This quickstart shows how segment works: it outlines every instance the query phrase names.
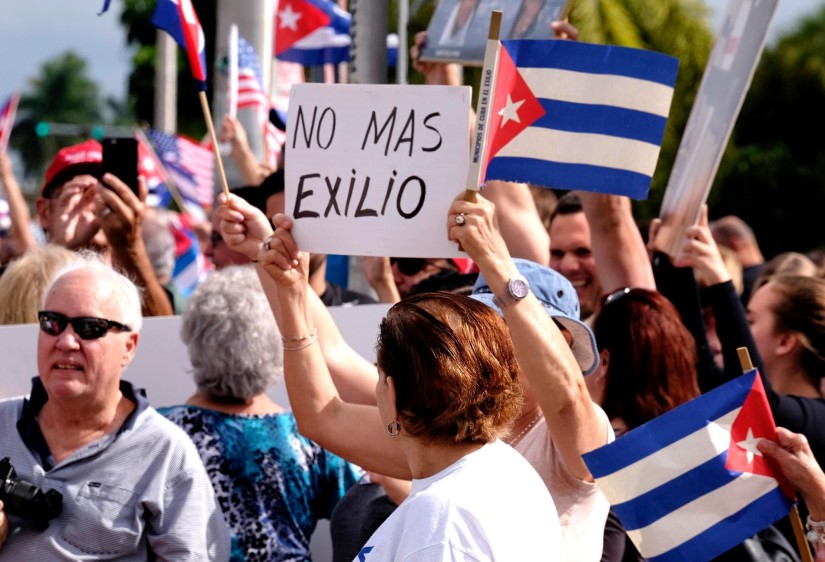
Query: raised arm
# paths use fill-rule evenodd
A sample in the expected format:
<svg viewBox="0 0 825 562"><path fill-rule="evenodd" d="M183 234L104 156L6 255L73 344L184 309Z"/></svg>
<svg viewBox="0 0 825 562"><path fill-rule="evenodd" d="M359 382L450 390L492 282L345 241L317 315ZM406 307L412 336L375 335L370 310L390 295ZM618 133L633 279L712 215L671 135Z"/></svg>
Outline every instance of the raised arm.
<svg viewBox="0 0 825 562"><path fill-rule="evenodd" d="M374 366L349 346L342 336L327 308L312 290L308 289L308 299L313 321L319 333L319 343L323 351L325 360L343 401L361 404L375 404L375 396L374 392L377 374ZM216 210L221 219L220 228L225 241L234 250L244 254L256 262L258 252L263 243L273 232L269 222L262 212L237 196L232 196L231 203L227 205L224 195L219 195L219 206ZM269 301L276 319L280 323L280 311L277 287L271 277L257 263L256 268L263 289Z"/></svg>
<svg viewBox="0 0 825 562"><path fill-rule="evenodd" d="M552 437L571 473L582 480L588 480L592 477L581 458L582 454L605 444L609 432L605 420L598 415L587 390L581 370L563 335L535 296L529 294L526 298L502 308L510 332L519 365L542 409ZM493 294L500 297L506 294L508 281L519 274L509 254L496 222L493 205L483 197L478 197L478 203L467 202L459 198L452 205L448 219L449 238L459 243L478 265ZM459 213L465 213L466 221L461 227L454 220Z"/></svg>
<svg viewBox="0 0 825 562"><path fill-rule="evenodd" d="M96 187L97 195L102 199L107 211L101 215L100 226L104 231L111 247L113 262L131 275L138 286L143 289L143 316L165 316L173 314L172 306L152 267L142 236L142 223L146 205L145 201L148 191L143 177L139 178L139 194L133 193L128 186L111 174L105 174L102 180L103 184Z"/></svg>
<svg viewBox="0 0 825 562"><path fill-rule="evenodd" d="M246 131L238 119L226 114L222 123L220 131L221 141L231 143L231 156L243 180L249 185L259 185L271 171L261 165L250 148Z"/></svg>
<svg viewBox="0 0 825 562"><path fill-rule="evenodd" d="M630 200L626 197L587 192L578 192L591 230L592 248L603 293L608 294L626 287L644 288L652 290L656 289L652 268L646 247L633 217Z"/></svg>
<svg viewBox="0 0 825 562"><path fill-rule="evenodd" d="M9 207L9 215L16 242L16 254L20 255L36 247L37 243L30 229L31 215L13 171L11 160L6 152L0 152L0 179Z"/></svg>
<svg viewBox="0 0 825 562"><path fill-rule="evenodd" d="M489 181L484 190L484 196L495 205L498 224L511 256L530 260L545 265L549 265L550 255L550 236L542 223L528 184L494 181Z"/></svg>
<svg viewBox="0 0 825 562"><path fill-rule="evenodd" d="M308 253L299 251L291 234L292 221L284 215L276 215L274 222L276 229L258 254L259 265L276 281L281 331L284 344L284 372L290 403L296 418L300 432L325 448L366 469L395 477L410 478L409 467L401 447L388 443L377 407L344 402L339 395L321 351L308 297Z"/></svg>

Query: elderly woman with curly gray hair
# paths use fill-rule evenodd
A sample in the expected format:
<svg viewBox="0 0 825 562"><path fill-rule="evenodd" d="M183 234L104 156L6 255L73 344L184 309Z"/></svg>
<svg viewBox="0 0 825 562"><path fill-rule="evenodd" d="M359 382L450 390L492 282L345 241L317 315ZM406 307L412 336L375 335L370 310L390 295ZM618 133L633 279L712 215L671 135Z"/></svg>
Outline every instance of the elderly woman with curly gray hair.
<svg viewBox="0 0 825 562"><path fill-rule="evenodd" d="M360 470L299 434L294 416L265 393L282 375L282 349L279 332L254 270L247 266L232 266L212 274L191 296L183 318L182 339L187 345L197 391L184 405L160 409L161 413L186 431L192 438L206 467L232 535L232 561L257 560L310 560L310 537L319 518L328 518L337 501L360 476Z"/></svg>

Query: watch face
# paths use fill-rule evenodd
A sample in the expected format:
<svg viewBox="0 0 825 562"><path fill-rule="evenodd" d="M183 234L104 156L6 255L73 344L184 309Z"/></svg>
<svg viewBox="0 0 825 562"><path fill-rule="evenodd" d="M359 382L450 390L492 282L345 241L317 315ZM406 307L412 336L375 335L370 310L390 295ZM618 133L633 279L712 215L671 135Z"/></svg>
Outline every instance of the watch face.
<svg viewBox="0 0 825 562"><path fill-rule="evenodd" d="M529 285L527 281L523 279L512 279L509 283L508 289L512 296L518 299L522 299L526 297L529 292Z"/></svg>

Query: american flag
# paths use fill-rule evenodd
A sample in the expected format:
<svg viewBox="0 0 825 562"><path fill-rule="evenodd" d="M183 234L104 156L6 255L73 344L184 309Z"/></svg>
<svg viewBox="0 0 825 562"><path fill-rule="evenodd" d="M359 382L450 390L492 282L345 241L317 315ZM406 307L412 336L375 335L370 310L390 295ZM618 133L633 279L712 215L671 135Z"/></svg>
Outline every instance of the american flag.
<svg viewBox="0 0 825 562"><path fill-rule="evenodd" d="M5 152L11 134L15 119L16 111L19 99L19 93L13 93L4 105L0 109L0 152Z"/></svg>
<svg viewBox="0 0 825 562"><path fill-rule="evenodd" d="M254 49L246 40L238 36L238 90L237 94L238 108L251 108L257 111L259 121L263 123L262 132L264 143L264 159L267 166L274 167L281 149L286 137L285 132L281 131L272 125L268 118L271 103L263 86L263 79L259 59ZM234 91L229 93L230 96L235 95Z"/></svg>
<svg viewBox="0 0 825 562"><path fill-rule="evenodd" d="M263 79L259 59L253 47L242 37L238 37L238 108L255 108L264 115L268 112L270 103L263 87Z"/></svg>
<svg viewBox="0 0 825 562"><path fill-rule="evenodd" d="M211 150L200 145L196 142L180 135L168 134L157 130L149 129L148 136L155 148L157 154L169 173L183 198L196 201L203 206L208 206L212 204L214 192L214 157Z"/></svg>

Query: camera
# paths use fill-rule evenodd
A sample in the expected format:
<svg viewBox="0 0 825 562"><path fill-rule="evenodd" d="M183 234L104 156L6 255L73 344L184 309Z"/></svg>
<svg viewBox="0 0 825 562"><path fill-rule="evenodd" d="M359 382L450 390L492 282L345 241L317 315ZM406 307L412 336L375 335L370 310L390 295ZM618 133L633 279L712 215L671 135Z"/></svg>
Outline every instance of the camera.
<svg viewBox="0 0 825 562"><path fill-rule="evenodd" d="M48 527L49 521L56 518L61 513L63 497L61 493L55 490L44 490L27 481L17 478L16 472L8 457L0 459L0 499L4 504L4 511L9 514L32 521L39 530L44 530Z"/></svg>

